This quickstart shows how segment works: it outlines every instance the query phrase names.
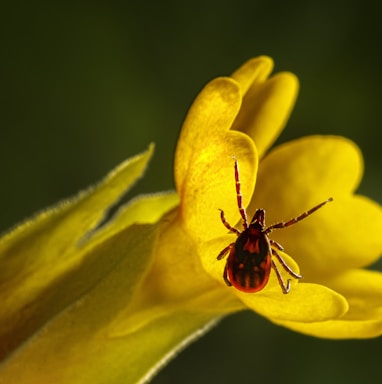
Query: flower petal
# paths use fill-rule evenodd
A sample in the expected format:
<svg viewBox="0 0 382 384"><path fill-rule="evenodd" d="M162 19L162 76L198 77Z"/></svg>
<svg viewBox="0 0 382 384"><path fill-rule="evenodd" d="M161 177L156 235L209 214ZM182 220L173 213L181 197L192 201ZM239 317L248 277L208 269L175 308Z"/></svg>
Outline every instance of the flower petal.
<svg viewBox="0 0 382 384"><path fill-rule="evenodd" d="M255 199L251 205L252 211L254 208L253 204L277 202L277 205L283 208L283 214L289 215L299 211L302 204L308 206L326 199L330 196L348 195L355 190L361 180L363 169L362 155L358 147L351 141L342 137L332 136L307 136L281 145L273 149L261 162L256 188Z"/></svg>
<svg viewBox="0 0 382 384"><path fill-rule="evenodd" d="M250 87L251 87L255 84L262 83L268 78L274 66L272 58L265 56L261 56L250 59L246 62L231 75L230 77L234 79L240 86L243 96L246 94Z"/></svg>
<svg viewBox="0 0 382 384"><path fill-rule="evenodd" d="M259 156L261 159L266 151L275 141L285 126L296 100L299 86L297 77L289 72L279 73L266 80L264 74L268 75L269 65L266 67L267 61L258 70L263 70L258 78L255 79L251 87L246 93L243 98L243 105L235 121L232 129L235 129L247 133L254 141L258 150ZM262 67L265 67L265 72Z"/></svg>
<svg viewBox="0 0 382 384"><path fill-rule="evenodd" d="M326 284L342 294L347 298L350 307L348 312L342 318L329 321L316 323L278 322L280 324L297 331L314 336L337 339L362 338L376 337L382 334L382 273L363 270L351 270L327 280Z"/></svg>
<svg viewBox="0 0 382 384"><path fill-rule="evenodd" d="M230 131L232 123L238 112L241 102L241 93L237 83L227 78L221 78L213 81L205 87L195 101L190 110L181 133L176 152L175 169L175 177L177 189L181 197L181 205L180 214L185 228L195 238L201 240L208 240L221 234L222 229L218 209L224 209L228 217L233 222L237 222L239 216L236 201L236 195L232 156L237 158L240 164L240 172L243 179L242 192L245 205L249 201L254 188L255 179L257 171L257 157L256 150L252 141L247 135L237 131Z"/></svg>
<svg viewBox="0 0 382 384"><path fill-rule="evenodd" d="M267 289L255 294L247 294L238 292L238 295L241 299L249 308L273 321L279 321L314 322L337 318L341 316L347 311L348 307L347 303L343 296L328 288L322 285L305 283L298 283L293 286L288 294L282 294L280 287L278 291Z"/></svg>
<svg viewBox="0 0 382 384"><path fill-rule="evenodd" d="M228 78L218 78L207 84L197 97L191 107L182 128L178 142L175 155L175 180L178 192L182 195L183 185L187 180L189 167L191 167L200 154L209 143L209 140L213 140L216 135L220 136L223 133L229 130L241 106L241 94L240 89L237 83Z"/></svg>
<svg viewBox="0 0 382 384"><path fill-rule="evenodd" d="M358 148L350 141L336 137L318 137L314 136L294 141L276 148L262 161L256 186L255 199L251 202L250 211L258 207L266 208L268 223L284 221L296 216L333 195L334 201L330 206L326 206L309 218L287 229L272 232L271 237L280 242L299 264L304 276L308 279L320 274L333 273L343 270L344 266L348 268L366 265L376 260L382 251L382 239L379 235L382 230L382 210L379 205L363 197L353 196L352 192L358 184L362 168L362 164Z"/></svg>

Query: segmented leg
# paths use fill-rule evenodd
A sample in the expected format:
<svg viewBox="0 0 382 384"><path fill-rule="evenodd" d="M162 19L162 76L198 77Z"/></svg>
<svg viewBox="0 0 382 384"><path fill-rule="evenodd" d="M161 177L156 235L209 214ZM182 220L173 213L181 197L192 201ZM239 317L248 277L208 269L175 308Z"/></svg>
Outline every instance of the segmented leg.
<svg viewBox="0 0 382 384"><path fill-rule="evenodd" d="M238 163L236 159L235 160L234 166L235 170L235 178L236 186L237 202L240 213L243 220L243 224L244 230L248 228L248 221L246 211L243 205L242 200L240 177L238 165Z"/></svg>
<svg viewBox="0 0 382 384"><path fill-rule="evenodd" d="M271 245L275 246L278 250L283 251L284 249L284 247L276 241L271 239L269 239Z"/></svg>
<svg viewBox="0 0 382 384"><path fill-rule="evenodd" d="M284 269L287 272L293 277L297 279L301 279L302 277L302 276L293 271L287 264L278 252L274 249L272 249L272 255L274 255L280 263L281 265Z"/></svg>
<svg viewBox="0 0 382 384"><path fill-rule="evenodd" d="M232 243L226 247L221 251L217 257L218 260L220 260L224 258L231 250L235 243ZM223 278L227 286L231 286L232 285L228 278L228 263L226 263L223 274Z"/></svg>
<svg viewBox="0 0 382 384"><path fill-rule="evenodd" d="M271 232L274 229L286 228L304 219L323 206L329 202L333 201L333 198L329 198L329 199L321 203L307 211L296 217L289 220L285 222L280 222L272 225L267 228L263 231L267 234Z"/></svg>
<svg viewBox="0 0 382 384"><path fill-rule="evenodd" d="M224 226L230 231L238 235L241 233L239 230L233 227L229 224L225 218L223 210L220 210L220 214L221 220Z"/></svg>
<svg viewBox="0 0 382 384"><path fill-rule="evenodd" d="M236 243L232 243L226 247L221 251L217 257L217 260L219 260L223 259L226 255L227 254L229 253L231 249L234 245Z"/></svg>
<svg viewBox="0 0 382 384"><path fill-rule="evenodd" d="M228 278L228 268L226 263L223 274L223 278L227 286L232 286L232 285Z"/></svg>
<svg viewBox="0 0 382 384"><path fill-rule="evenodd" d="M285 286L285 283L274 261L272 259L272 266L275 272L280 286L281 286L282 290L283 293L285 294L289 293L290 289L290 279L287 280L287 284Z"/></svg>

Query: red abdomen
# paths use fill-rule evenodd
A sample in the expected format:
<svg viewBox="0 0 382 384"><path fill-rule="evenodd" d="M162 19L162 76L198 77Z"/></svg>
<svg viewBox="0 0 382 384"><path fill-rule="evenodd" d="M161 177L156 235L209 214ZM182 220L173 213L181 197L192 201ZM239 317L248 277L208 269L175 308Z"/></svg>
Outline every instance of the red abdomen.
<svg viewBox="0 0 382 384"><path fill-rule="evenodd" d="M260 230L250 225L251 226L240 234L231 252L228 257L227 266L228 278L232 285L239 290L251 293L259 291L267 284L269 278L271 267L271 261L270 246L265 235Z"/></svg>

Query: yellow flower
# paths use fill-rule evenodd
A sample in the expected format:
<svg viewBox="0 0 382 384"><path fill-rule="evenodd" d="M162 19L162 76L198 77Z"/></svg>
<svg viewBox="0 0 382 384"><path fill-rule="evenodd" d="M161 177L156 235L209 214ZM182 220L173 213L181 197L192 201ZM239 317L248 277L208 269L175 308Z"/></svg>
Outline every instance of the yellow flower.
<svg viewBox="0 0 382 384"><path fill-rule="evenodd" d="M358 338L375 336L382 333L382 304L382 278L382 274L359 269L377 260L382 252L382 240L378 234L382 228L382 211L380 206L364 197L353 194L360 180L362 172L361 154L355 144L341 137L317 136L307 137L281 145L266 153L285 123L292 107L298 87L296 78L288 73L281 73L268 79L273 64L269 58L261 57L246 63L229 78L215 79L202 91L190 111L181 134L176 154L175 175L181 203L176 222L193 240L205 270L218 281L231 299L232 308L247 306L275 322L311 335L335 338ZM268 224L294 217L330 197L334 197L334 203L317 212L310 218L290 228L273 232L270 236L283 245L293 260L284 255L292 269L298 270L295 260L300 267L304 279L292 287L291 293L283 295L273 272L267 286L260 292L251 295L225 286L222 277L224 263L217 261L215 255L234 240L231 235L221 236L225 231L218 217L218 209L224 209L226 216L232 224L239 220L233 171L233 155L240 163L243 198L251 216L260 207L266 209ZM224 310L232 310L229 305Z"/></svg>
<svg viewBox="0 0 382 384"><path fill-rule="evenodd" d="M139 197L120 209L118 215L98 229L98 225L107 210L143 172L154 148L120 165L103 182L72 200L40 214L2 238L0 242L0 292L2 305L0 312L0 383L135 383L147 379L177 350L202 333L219 318L229 313L249 308L278 324L315 336L334 338L362 338L382 334L382 274L362 269L377 260L382 251L382 211L379 205L354 193L362 174L361 154L352 142L340 137L313 136L290 142L269 150L286 123L297 93L298 81L291 73L281 73L269 78L273 62L264 56L246 63L230 77L218 78L209 83L198 96L190 110L180 135L175 157L175 180L177 192ZM268 283L261 291L251 294L227 286L223 280L224 261L216 260L219 252L236 239L234 234L228 234L220 219L219 209L223 209L228 222L241 224L237 203L232 156L239 161L243 202L250 217L258 207L266 209L268 224L294 217L333 195L334 202L292 227L272 232L270 236L284 246L283 258L294 271L300 271L304 279L293 281L290 293L283 295L273 269Z"/></svg>

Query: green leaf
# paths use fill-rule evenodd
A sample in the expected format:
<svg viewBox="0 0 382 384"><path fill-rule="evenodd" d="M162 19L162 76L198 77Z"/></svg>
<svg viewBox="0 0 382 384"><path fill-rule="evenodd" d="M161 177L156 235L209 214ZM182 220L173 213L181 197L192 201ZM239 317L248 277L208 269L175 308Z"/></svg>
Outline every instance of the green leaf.
<svg viewBox="0 0 382 384"><path fill-rule="evenodd" d="M86 262L64 279L65 283L50 288L60 310L55 316L50 316L28 342L18 346L17 350L4 362L0 369L0 377L4 382L21 383L84 383L85 376L93 376L92 382L103 382L97 376L99 370L104 370L103 377L113 376L117 368L105 364L111 353L119 350L118 343L113 347L113 341L109 336L109 326L123 309L128 306L146 271L150 264L155 237L155 225L135 225L129 227L92 248L90 254L83 255Z"/></svg>
<svg viewBox="0 0 382 384"><path fill-rule="evenodd" d="M146 313L150 313L151 307L142 308L141 315L134 300L135 293L144 289L144 278L151 263L160 223L149 225L133 225L91 248L91 263L87 262L76 274L71 274L71 280L86 278L86 273L99 278L89 289L49 321L26 343L20 346L0 367L0 383L27 384L39 383L73 384L100 383L98 384L140 383L152 376L177 351L208 330L219 315L214 311L193 312L181 307L158 307L151 318L146 318ZM128 318L139 319L143 326L139 327ZM109 260L105 269L105 259Z"/></svg>
<svg viewBox="0 0 382 384"><path fill-rule="evenodd" d="M139 383L152 375L178 350L204 331L218 315L215 311L196 312L168 303L139 302L146 285L145 278L152 264L163 214L176 206L180 200L175 193L158 194L136 198L121 208L112 220L95 230L109 208L143 172L152 152L152 147L148 151L124 163L106 177L104 181L73 199L38 215L0 240L0 276L2 305L0 311L0 350L2 362L0 366L0 383L28 384L35 383Z"/></svg>
<svg viewBox="0 0 382 384"><path fill-rule="evenodd" d="M146 152L124 162L113 171L97 186L81 193L76 197L42 213L18 227L0 240L0 359L4 359L15 349L30 337L59 312L77 300L86 292L105 274L119 262L121 255L107 252L100 258L87 250L91 239L80 243L86 233L95 227L104 216L110 206L115 203L142 174L153 152L153 145ZM93 268L86 269L93 264Z"/></svg>

